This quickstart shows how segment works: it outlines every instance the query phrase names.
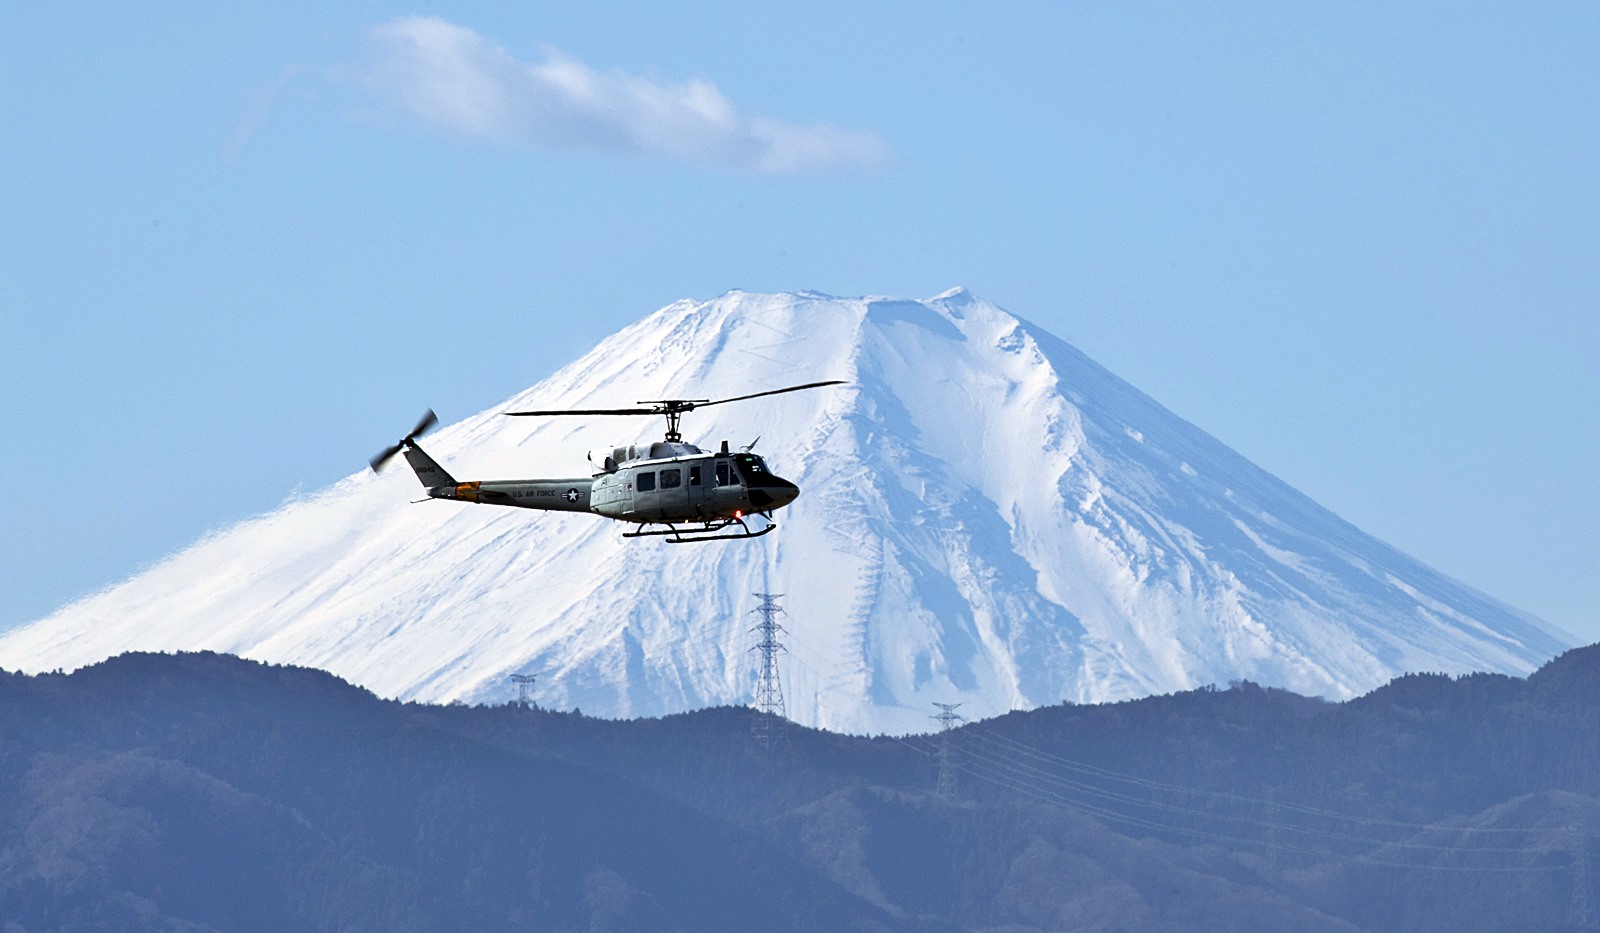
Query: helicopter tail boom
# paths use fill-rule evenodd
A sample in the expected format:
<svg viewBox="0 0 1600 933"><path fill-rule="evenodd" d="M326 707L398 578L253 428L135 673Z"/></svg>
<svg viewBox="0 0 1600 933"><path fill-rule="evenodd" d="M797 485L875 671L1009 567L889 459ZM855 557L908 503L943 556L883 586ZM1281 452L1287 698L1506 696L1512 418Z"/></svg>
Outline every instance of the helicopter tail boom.
<svg viewBox="0 0 1600 933"><path fill-rule="evenodd" d="M508 506L547 511L589 511L590 478L565 478L500 481L471 481L435 486L428 489L429 498L462 501L483 504Z"/></svg>

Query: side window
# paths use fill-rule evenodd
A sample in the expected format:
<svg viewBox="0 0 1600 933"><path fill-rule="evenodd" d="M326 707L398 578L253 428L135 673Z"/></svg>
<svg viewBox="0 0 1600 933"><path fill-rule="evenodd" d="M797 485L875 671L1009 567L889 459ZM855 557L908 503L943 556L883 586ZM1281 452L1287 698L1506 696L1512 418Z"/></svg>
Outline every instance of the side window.
<svg viewBox="0 0 1600 933"><path fill-rule="evenodd" d="M701 486L701 468L698 464L688 467L689 486Z"/></svg>
<svg viewBox="0 0 1600 933"><path fill-rule="evenodd" d="M729 464L725 461L720 461L715 464L716 480L716 484L718 487L731 485L730 478Z"/></svg>
<svg viewBox="0 0 1600 933"><path fill-rule="evenodd" d="M656 490L656 474L653 472L641 472L636 475L636 490L639 492L647 492Z"/></svg>
<svg viewBox="0 0 1600 933"><path fill-rule="evenodd" d="M660 485L662 489L676 488L682 485L681 469L673 469L665 469L660 471Z"/></svg>

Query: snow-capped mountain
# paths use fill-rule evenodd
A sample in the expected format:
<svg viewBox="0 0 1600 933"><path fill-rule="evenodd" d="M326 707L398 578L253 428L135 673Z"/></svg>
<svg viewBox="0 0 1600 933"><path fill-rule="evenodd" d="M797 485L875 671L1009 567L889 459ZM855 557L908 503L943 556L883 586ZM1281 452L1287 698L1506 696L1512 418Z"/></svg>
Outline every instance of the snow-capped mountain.
<svg viewBox="0 0 1600 933"><path fill-rule="evenodd" d="M786 710L795 721L846 731L925 731L934 702L959 702L969 719L1049 702L1114 700L1243 678L1337 698L1365 691L1406 670L1528 672L1572 643L1563 633L1438 573L1349 525L1042 330L959 289L926 301L734 292L708 302L680 301L649 315L532 389L423 440L429 452L460 480L585 475L585 450L660 438L660 418L502 418L507 409L628 406L641 399L725 397L833 378L850 384L708 408L685 416L684 436L706 448L750 443L803 491L773 534L756 540L672 546L657 539L622 540L623 525L590 516L433 501L413 505L421 487L402 463L378 477L363 470L329 489L213 535L130 580L0 637L0 666L31 671L76 667L126 650L212 650L324 668L384 695L433 701L508 699L510 673L537 674L536 701L608 716L640 716L750 700L754 680L753 593L782 593Z"/></svg>

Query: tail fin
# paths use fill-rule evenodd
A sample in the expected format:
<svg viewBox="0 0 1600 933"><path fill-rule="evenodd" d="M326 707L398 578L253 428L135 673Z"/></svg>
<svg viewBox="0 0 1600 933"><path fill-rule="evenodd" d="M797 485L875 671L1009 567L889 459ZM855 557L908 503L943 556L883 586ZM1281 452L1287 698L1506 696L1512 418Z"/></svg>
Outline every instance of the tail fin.
<svg viewBox="0 0 1600 933"><path fill-rule="evenodd" d="M456 486L458 482L436 462L419 446L413 442L407 444L403 451L404 455L424 487Z"/></svg>

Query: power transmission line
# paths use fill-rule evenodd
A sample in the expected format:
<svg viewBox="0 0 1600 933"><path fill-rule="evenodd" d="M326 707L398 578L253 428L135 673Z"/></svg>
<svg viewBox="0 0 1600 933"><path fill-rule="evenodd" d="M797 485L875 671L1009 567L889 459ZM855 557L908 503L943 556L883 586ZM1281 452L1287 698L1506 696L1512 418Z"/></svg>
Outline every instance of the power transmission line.
<svg viewBox="0 0 1600 933"><path fill-rule="evenodd" d="M929 737L914 737L930 748L922 749L904 739L896 739L919 753L940 760L942 766L1037 800L1127 826L1235 845L1260 846L1261 839L1187 825L1173 817L1184 816L1262 825L1313 837L1300 844L1273 840L1272 849L1377 866L1429 871L1505 874L1550 872L1566 866L1527 864L1464 865L1402 860L1408 854L1493 855L1501 859L1510 854L1535 855L1543 849L1536 845L1519 848L1418 843L1370 838L1346 832L1313 829L1285 822L1203 811L1173 803L1135 798L1082 784L1042 770L1037 764L968 746L961 761L954 760L943 733L937 743ZM1586 915L1592 910L1586 851L1574 854L1574 894L1571 914ZM1259 804L1264 801L1239 795L1219 794L1117 774L1120 779L1166 790L1203 794ZM1394 822L1398 826L1471 836L1472 828ZM1372 847L1369 853L1342 853L1327 847L1334 842ZM1303 808L1324 816L1363 822L1361 818L1317 808ZM1057 758L1012 740L1017 747L1045 758ZM1139 816L1127 811L1128 807L1169 814ZM1090 803L1081 796L1099 797L1104 803ZM1280 801L1274 801L1277 809L1289 809ZM1084 769L1116 774L1085 765Z"/></svg>
<svg viewBox="0 0 1600 933"><path fill-rule="evenodd" d="M1155 791L1164 791L1243 804L1262 804L1259 798L1157 781L1091 765L1049 753L991 730L972 732L973 738L993 743L1044 763L1043 767L1056 767L1091 778L1123 783ZM1445 827L1435 823L1423 823L1377 818L1277 800L1270 803L1273 809L1355 824L1423 831L1447 831L1464 834L1527 834L1535 831L1529 828L1487 827Z"/></svg>
<svg viewBox="0 0 1600 933"><path fill-rule="evenodd" d="M1245 824L1342 843L1410 850L1456 853L1467 852L1482 854L1526 853L1527 847L1466 846L1394 840L1351 831L1303 826L1280 818L1260 817L1234 812L1202 809L1195 806L1115 792L1060 776L1002 752L980 751L969 746L968 756L973 766L986 765L1000 770L1012 777L1059 789L1061 793L1100 799L1106 808L1122 806L1119 815L1125 814L1128 808L1138 811L1164 813L1229 824ZM1460 832L1453 827L1420 826L1421 830L1436 834L1454 834ZM1270 802L1254 798L1234 797L1262 808L1268 807ZM1158 821L1158 816L1140 817L1148 822ZM982 740L985 736L975 733L971 737ZM1277 849L1291 848L1277 843Z"/></svg>

